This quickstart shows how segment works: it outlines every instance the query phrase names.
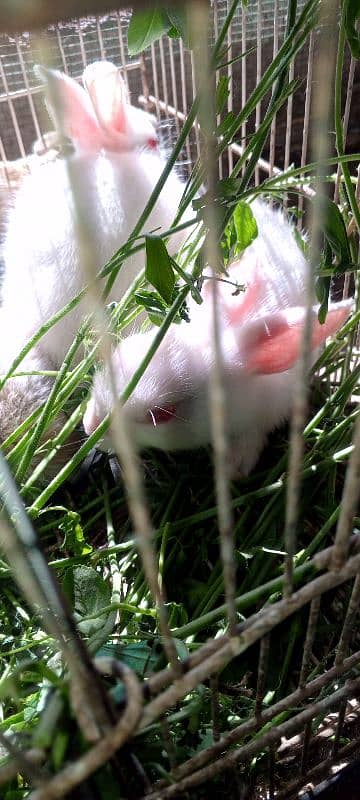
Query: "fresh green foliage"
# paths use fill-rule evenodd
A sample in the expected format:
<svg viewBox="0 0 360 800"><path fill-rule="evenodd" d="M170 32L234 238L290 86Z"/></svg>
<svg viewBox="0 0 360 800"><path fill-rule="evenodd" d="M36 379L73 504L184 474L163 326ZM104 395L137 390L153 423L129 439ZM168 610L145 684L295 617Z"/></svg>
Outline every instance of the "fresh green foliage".
<svg viewBox="0 0 360 800"><path fill-rule="evenodd" d="M161 36L169 31L171 23L165 11L156 7L148 10L143 10L133 13L129 26L128 35L128 47L130 55L136 55L144 50Z"/></svg>
<svg viewBox="0 0 360 800"><path fill-rule="evenodd" d="M324 240L322 268L327 273L318 277L316 283L316 291L318 299L320 303L319 316L319 321L324 322L326 317L332 276L339 275L352 268L352 258L345 225L342 215L337 205L326 198L322 198L322 203L324 218Z"/></svg>
<svg viewBox="0 0 360 800"><path fill-rule="evenodd" d="M171 303L175 281L175 277L173 267L165 245L161 238L153 235L148 235L145 237L146 251L146 259L145 278L156 289L167 304Z"/></svg>
<svg viewBox="0 0 360 800"><path fill-rule="evenodd" d="M186 46L191 47L191 31L187 22L185 11L179 7L169 8L156 7L151 9L143 9L133 12L129 26L128 33L128 47L130 55L136 55L141 52L158 39L165 34L177 38L181 36Z"/></svg>
<svg viewBox="0 0 360 800"><path fill-rule="evenodd" d="M343 0L343 8L345 29L347 38L351 51L353 57L357 59L360 57L360 39L357 26L357 22L360 16L360 4L359 0Z"/></svg>
<svg viewBox="0 0 360 800"><path fill-rule="evenodd" d="M239 202L236 206L232 217L236 234L236 238L234 251L234 255L240 255L251 243L257 236L258 232L256 221L249 205L244 202Z"/></svg>

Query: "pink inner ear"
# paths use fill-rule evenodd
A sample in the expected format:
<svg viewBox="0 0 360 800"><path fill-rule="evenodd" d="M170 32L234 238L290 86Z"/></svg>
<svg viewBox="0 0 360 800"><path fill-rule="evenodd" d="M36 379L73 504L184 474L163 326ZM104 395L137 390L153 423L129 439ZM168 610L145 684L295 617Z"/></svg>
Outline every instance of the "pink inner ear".
<svg viewBox="0 0 360 800"><path fill-rule="evenodd" d="M56 109L52 105L52 96L50 102L52 115L54 116L58 126L61 131L83 147L87 149L100 149L101 133L88 96L84 89L68 76L56 71L50 71L47 78L49 87L52 85L56 103Z"/></svg>
<svg viewBox="0 0 360 800"><path fill-rule="evenodd" d="M305 309L295 307L265 317L249 323L243 334L242 346L244 357L244 365L247 371L259 374L270 374L282 372L293 367L300 354L302 332L305 320ZM312 350L324 343L326 339L337 331L346 320L350 313L351 301L331 305L324 324L319 323L317 317L317 309L313 308Z"/></svg>
<svg viewBox="0 0 360 800"><path fill-rule="evenodd" d="M100 126L110 133L115 133L125 134L127 130L127 126L126 107L128 103L126 88L123 80L117 67L109 62L96 62L86 68L83 74L83 81L91 99Z"/></svg>

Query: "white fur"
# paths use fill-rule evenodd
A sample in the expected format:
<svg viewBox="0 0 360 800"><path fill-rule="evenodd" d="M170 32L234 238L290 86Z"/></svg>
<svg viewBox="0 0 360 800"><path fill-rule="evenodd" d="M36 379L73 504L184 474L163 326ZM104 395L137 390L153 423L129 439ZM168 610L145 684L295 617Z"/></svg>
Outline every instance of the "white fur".
<svg viewBox="0 0 360 800"><path fill-rule="evenodd" d="M4 245L5 274L2 292L2 311L10 320L16 310L18 333L25 343L41 325L58 311L81 290L85 282L80 260L79 247L74 226L73 199L64 162L56 161L41 168L23 184L10 217ZM100 269L128 239L164 167L164 163L157 153L144 151L137 153L119 153L80 154L73 156L73 168L78 176L83 196L87 198L87 215L93 234L92 246ZM164 230L170 227L177 212L183 188L176 175L171 174L145 226L145 231ZM83 302L47 333L42 344L56 363L60 364L84 316L85 306ZM119 300L144 265L145 258L143 249L125 261L112 288L110 300ZM174 252L185 238L183 234L172 237L170 249Z"/></svg>
<svg viewBox="0 0 360 800"><path fill-rule="evenodd" d="M166 164L158 150L144 148L147 142L156 147L156 134L150 114L130 106L119 70L106 62L97 62L86 68L83 78L87 92L64 74L38 68L39 73L56 92L63 108L64 119L59 124L59 108L52 111L62 133L74 136L75 152L70 158L73 176L78 187L92 236L90 243L99 271L117 250L126 243ZM10 214L3 249L5 272L2 290L2 314L8 328L16 319L16 340L22 346L51 317L75 296L85 284L74 220L74 201L65 160L59 160L44 165L25 180ZM177 213L183 190L182 182L172 172L144 226L143 232L164 231L170 227ZM60 364L84 316L85 304L81 303L42 338L42 350L47 352L55 364ZM119 300L144 265L145 255L143 250L124 261L108 300ZM175 253L187 235L187 231L170 238L170 250ZM120 110L120 122L116 117Z"/></svg>
<svg viewBox="0 0 360 800"><path fill-rule="evenodd" d="M266 370L272 369L272 362L266 363L266 346L272 335L283 322L289 326L289 350L293 331L299 339L304 312L304 292L307 263L295 240L292 230L281 213L255 200L252 207L258 226L258 236L239 261L229 267L229 279L247 285L245 295L233 296L234 287L222 282L218 285L222 352L224 360L223 378L226 395L226 427L231 449L231 471L238 470L245 476L253 468L265 443L267 433L288 417L291 407L295 367L267 374L248 368L252 357L258 355L256 343L260 332L263 340ZM208 282L203 290L204 300L202 306L190 301L191 322L172 325L142 378L124 407L139 446L153 446L167 450L195 448L210 443L211 437L208 397L210 373L213 365L212 324L210 289ZM123 390L149 348L154 332L138 334L122 342L113 352L113 369L119 395ZM89 434L111 409L113 402L105 370L101 369L95 376L92 393L84 419L85 430ZM333 304L328 315L329 323L321 332L314 309L314 325L322 340L346 319L350 311L350 304ZM156 408L175 408L168 421L152 424L150 411L156 415ZM334 309L338 315L331 326Z"/></svg>
<svg viewBox="0 0 360 800"><path fill-rule="evenodd" d="M99 271L120 247L126 243L158 182L166 163L159 153L153 119L149 114L131 106L119 70L108 62L98 62L87 67L83 76L84 88L62 73L38 68L38 74L45 81L49 108L55 121L59 135L71 137L75 148L70 164L72 176L79 190L82 206L91 235L89 243ZM0 373L4 374L20 351L42 325L78 294L86 283L75 224L74 201L66 161L58 160L43 165L24 180L9 216L3 247L5 273L2 288ZM39 378L15 379L7 383L0 396L0 442L47 398L51 381ZM60 366L86 312L86 304L83 300L75 309L51 328L21 365L19 369L55 369ZM183 191L183 185L174 172L168 178L141 233L155 231L159 233L170 228L176 216ZM145 264L144 248L123 262L108 299L119 301ZM170 238L169 248L174 254L189 234L186 230ZM8 407L18 392L18 401L9 420Z"/></svg>

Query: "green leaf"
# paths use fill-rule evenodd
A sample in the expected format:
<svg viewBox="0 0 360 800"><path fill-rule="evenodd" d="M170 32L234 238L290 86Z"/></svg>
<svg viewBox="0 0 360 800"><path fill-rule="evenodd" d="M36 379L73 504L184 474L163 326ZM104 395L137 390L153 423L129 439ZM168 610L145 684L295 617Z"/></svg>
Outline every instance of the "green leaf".
<svg viewBox="0 0 360 800"><path fill-rule="evenodd" d="M148 316L152 323L158 326L162 323L166 315L167 307L161 297L157 293L144 290L135 293L135 298L137 303L146 309Z"/></svg>
<svg viewBox="0 0 360 800"><path fill-rule="evenodd" d="M72 555L75 556L83 555L92 551L92 547L85 540L83 530L79 520L81 520L80 515L76 512L69 510L59 523L59 528L64 534L64 540L62 547Z"/></svg>
<svg viewBox="0 0 360 800"><path fill-rule="evenodd" d="M347 39L353 58L360 59L360 36L356 24L360 16L360 0L343 0L344 4L344 22Z"/></svg>
<svg viewBox="0 0 360 800"><path fill-rule="evenodd" d="M162 9L155 8L150 10L144 10L133 13L130 22L128 30L128 51L131 56L136 55L146 49L152 43L158 39L170 29L171 24L167 15Z"/></svg>
<svg viewBox="0 0 360 800"><path fill-rule="evenodd" d="M167 32L167 36L174 39L178 39L179 37L179 33L176 27L174 26L172 26Z"/></svg>
<svg viewBox="0 0 360 800"><path fill-rule="evenodd" d="M227 138L228 132L233 126L236 119L234 112L230 111L222 121L216 130L216 135L220 137L220 136L224 136L224 138ZM231 136L228 143L231 143Z"/></svg>
<svg viewBox="0 0 360 800"><path fill-rule="evenodd" d="M235 208L233 216L236 235L237 239L235 247L235 255L238 255L246 249L258 235L258 230L255 218L249 205L245 201L240 201Z"/></svg>
<svg viewBox="0 0 360 800"><path fill-rule="evenodd" d="M187 20L187 16L184 10L179 7L177 8L166 9L166 14L170 22L173 30L174 28L178 37L179 35L183 40L184 43L187 48L191 48L193 44L191 40L191 30L189 27Z"/></svg>
<svg viewBox="0 0 360 800"><path fill-rule="evenodd" d="M146 262L145 277L147 281L153 285L167 304L171 304L173 292L175 284L175 276L171 261L164 243L160 237L151 235L145 236L146 246Z"/></svg>
<svg viewBox="0 0 360 800"><path fill-rule="evenodd" d="M105 581L101 574L91 567L80 566L73 569L73 585L74 607L73 615L80 631L89 638L89 649L94 652L108 639L112 632L115 620L115 611L104 610L111 604L111 589L109 583Z"/></svg>
<svg viewBox="0 0 360 800"><path fill-rule="evenodd" d="M69 740L69 734L64 730L56 730L52 746L51 751L52 764L55 771L58 771L61 767L64 761L65 754L68 746Z"/></svg>
<svg viewBox="0 0 360 800"><path fill-rule="evenodd" d="M222 75L219 80L216 87L216 96L215 100L216 106L216 111L220 114L223 110L228 99L230 91L229 88L229 76Z"/></svg>
<svg viewBox="0 0 360 800"><path fill-rule="evenodd" d="M139 677L144 678L153 671L159 659L159 655L154 646L150 647L148 643L144 641L140 641L133 644L123 645L108 643L104 644L96 654L97 657L101 656L112 657L117 659L124 663L135 672Z"/></svg>
<svg viewBox="0 0 360 800"><path fill-rule="evenodd" d="M318 299L320 303L320 307L318 313L318 318L320 323L323 324L326 318L328 307L329 294L330 292L331 278L327 276L325 277L318 277L316 284L316 294Z"/></svg>
<svg viewBox="0 0 360 800"><path fill-rule="evenodd" d="M316 296L320 304L320 307L318 313L318 319L321 325L324 323L326 318L328 306L331 282L331 274L323 276L321 275L317 277L315 285ZM332 261L333 257L331 248L329 243L326 239L323 253L321 267L324 268L330 268L332 274L334 268Z"/></svg>
<svg viewBox="0 0 360 800"><path fill-rule="evenodd" d="M351 261L351 254L345 224L339 208L333 201L323 198L322 202L325 204L326 216L324 226L325 236L338 260L337 266L335 272L343 271Z"/></svg>

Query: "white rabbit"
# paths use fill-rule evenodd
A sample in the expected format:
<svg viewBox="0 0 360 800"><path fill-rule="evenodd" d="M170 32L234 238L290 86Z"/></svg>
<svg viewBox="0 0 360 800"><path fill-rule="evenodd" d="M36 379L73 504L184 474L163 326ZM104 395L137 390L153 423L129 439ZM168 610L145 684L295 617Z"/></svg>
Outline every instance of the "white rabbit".
<svg viewBox="0 0 360 800"><path fill-rule="evenodd" d="M71 157L71 167L81 194L88 222L93 233L92 247L100 270L118 248L127 241L163 170L165 164L158 151L156 133L150 115L130 105L119 70L107 61L88 65L83 74L84 89L63 73L37 68L47 85L50 105L59 131L72 138L76 151ZM18 334L24 343L52 316L76 295L85 284L74 220L74 204L65 161L58 160L40 168L23 183L10 216L3 249L5 268L2 296L3 314L9 322L15 315ZM173 172L169 177L144 227L147 232L156 229L165 230L170 227L177 213L183 190L181 182ZM84 315L84 303L80 305L46 334L41 344L56 364L60 364ZM144 251L140 251L124 261L113 287L110 300L119 300L144 264ZM183 232L171 238L170 249L174 252L188 235ZM56 99L55 107L50 104Z"/></svg>
<svg viewBox="0 0 360 800"><path fill-rule="evenodd" d="M245 285L246 291L234 296L234 286L219 281L219 305L224 387L226 394L226 426L229 439L231 471L246 476L254 466L265 443L267 434L290 414L294 381L294 366L298 358L305 313L304 291L307 263L295 240L291 228L281 213L255 200L251 205L258 225L258 236L241 257L229 269L229 279ZM209 282L205 282L202 306L190 301L190 322L171 326L161 345L124 408L139 446L152 446L167 450L195 448L209 443L211 438L208 397L210 371L213 365L212 322ZM154 330L144 334L136 334L120 343L113 353L112 362L117 391L121 393L148 350L154 336ZM84 417L84 427L87 434L91 433L112 407L113 403L104 367L95 374L92 392ZM330 305L325 324L320 326L314 307L312 345L314 350L343 324L350 312L351 301Z"/></svg>
<svg viewBox="0 0 360 800"><path fill-rule="evenodd" d="M149 114L131 106L119 70L110 62L97 62L88 66L83 73L84 88L61 72L36 68L46 84L49 106L59 134L72 139L76 151L70 156L72 172L81 193L82 207L93 235L91 245L99 270L129 238L165 166L165 162L159 152L154 120ZM80 250L76 234L73 198L66 161L58 160L43 165L25 179L10 213L3 248L5 271L2 289L0 374L4 374L17 354L42 325L74 297L86 283L80 261ZM14 379L8 382L0 394L0 442L44 400L49 390L49 380ZM46 333L32 355L21 363L21 370L31 369L35 357L38 369L56 369L61 363L84 316L86 307L83 301ZM184 186L172 171L144 226L144 232L167 230L176 216ZM112 288L109 300L119 300L144 265L145 255L143 249L124 261ZM170 238L169 249L175 253L189 233L184 231ZM8 417L8 397L17 399L18 415Z"/></svg>

